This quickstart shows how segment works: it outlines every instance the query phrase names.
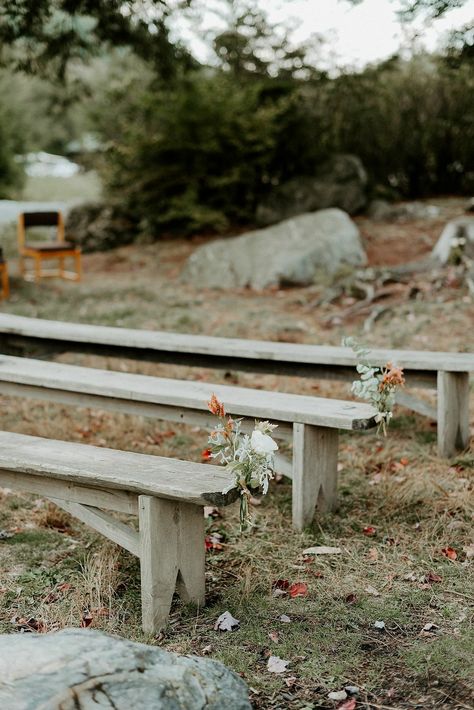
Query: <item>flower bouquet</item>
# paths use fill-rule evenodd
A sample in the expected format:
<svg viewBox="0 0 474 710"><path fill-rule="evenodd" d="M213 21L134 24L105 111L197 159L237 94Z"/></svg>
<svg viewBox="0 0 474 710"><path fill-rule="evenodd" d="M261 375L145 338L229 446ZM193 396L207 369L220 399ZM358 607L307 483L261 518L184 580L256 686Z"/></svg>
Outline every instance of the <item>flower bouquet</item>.
<svg viewBox="0 0 474 710"><path fill-rule="evenodd" d="M231 485L222 492L224 493L235 487L240 490L240 525L242 531L252 525L252 519L250 513L250 498L257 493L267 494L270 479L274 479L274 456L279 446L270 435L277 426L266 421L256 423L251 435L242 432L242 419L235 420L226 414L224 406L213 393L208 405L209 411L218 418L218 424L211 432L208 439L208 447L203 453L204 458L213 459L224 465L233 473L234 479Z"/></svg>
<svg viewBox="0 0 474 710"><path fill-rule="evenodd" d="M351 390L355 395L370 402L378 411L376 418L378 425L378 432L382 431L386 436L388 426L393 414L392 410L395 403L395 396L397 388L405 384L403 369L395 366L389 362L382 368L371 365L367 358L370 352L359 344L353 337L343 339L343 345L352 348L358 357L357 371L360 375L360 380L353 381Z"/></svg>

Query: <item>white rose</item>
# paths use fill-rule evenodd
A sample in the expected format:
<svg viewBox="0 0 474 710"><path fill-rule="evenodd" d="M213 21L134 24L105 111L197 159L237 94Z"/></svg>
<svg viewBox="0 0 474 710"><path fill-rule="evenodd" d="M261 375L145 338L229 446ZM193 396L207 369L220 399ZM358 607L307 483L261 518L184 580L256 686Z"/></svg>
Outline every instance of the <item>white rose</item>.
<svg viewBox="0 0 474 710"><path fill-rule="evenodd" d="M263 433L259 430L255 429L251 436L251 447L255 453L262 455L270 455L278 449L277 443L268 435Z"/></svg>

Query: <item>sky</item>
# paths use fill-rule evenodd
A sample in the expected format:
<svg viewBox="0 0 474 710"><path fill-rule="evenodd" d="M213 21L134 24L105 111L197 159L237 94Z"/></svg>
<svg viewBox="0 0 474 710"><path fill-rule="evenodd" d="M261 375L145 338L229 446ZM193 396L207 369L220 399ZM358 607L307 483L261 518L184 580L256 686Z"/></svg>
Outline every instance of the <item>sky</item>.
<svg viewBox="0 0 474 710"><path fill-rule="evenodd" d="M320 67L330 69L337 66L350 66L361 67L368 63L385 58L398 51L402 44L406 46L416 34L416 45L433 51L442 44L443 39L450 30L458 28L474 19L474 0L468 0L463 7L448 12L442 18L428 22L425 17L420 17L406 28L402 28L396 14L401 3L396 0L366 0L354 7L344 0L260 0L257 4L264 9L272 23L289 24L294 27L292 37L299 42L307 40L314 34L322 34L326 42L318 63ZM205 30L214 30L219 28L222 22L212 10L219 6L219 0L206 0L208 11L200 28L183 27L181 34L188 39L195 54L202 61L208 61L210 57L208 45L202 38Z"/></svg>

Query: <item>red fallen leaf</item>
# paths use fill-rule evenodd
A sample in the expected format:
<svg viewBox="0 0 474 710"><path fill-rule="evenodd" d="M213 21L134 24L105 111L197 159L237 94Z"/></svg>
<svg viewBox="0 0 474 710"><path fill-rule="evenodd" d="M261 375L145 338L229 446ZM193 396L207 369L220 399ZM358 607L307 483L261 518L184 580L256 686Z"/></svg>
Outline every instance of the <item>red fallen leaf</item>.
<svg viewBox="0 0 474 710"><path fill-rule="evenodd" d="M431 571L425 575L424 580L427 584L443 582L442 581L442 577Z"/></svg>
<svg viewBox="0 0 474 710"><path fill-rule="evenodd" d="M66 582L59 585L58 584L57 590L60 592L66 592L70 590L72 585L70 583L66 583Z"/></svg>
<svg viewBox="0 0 474 710"><path fill-rule="evenodd" d="M409 463L409 459L405 457L402 457L400 460L400 464L402 464L402 466L407 466Z"/></svg>
<svg viewBox="0 0 474 710"><path fill-rule="evenodd" d="M353 710L356 706L356 699L353 697L351 697L341 703L337 706L337 710Z"/></svg>
<svg viewBox="0 0 474 710"><path fill-rule="evenodd" d="M454 548L450 547L446 547L441 550L441 552L444 556L453 561L457 559L457 553Z"/></svg>
<svg viewBox="0 0 474 710"><path fill-rule="evenodd" d="M289 581L284 579L277 579L279 580L275 580L272 584L272 589L288 590L288 589L290 585Z"/></svg>
<svg viewBox="0 0 474 710"><path fill-rule="evenodd" d="M289 593L290 597L294 598L302 596L307 596L308 592L308 588L306 583L301 582L297 582L292 584L289 588Z"/></svg>
<svg viewBox="0 0 474 710"><path fill-rule="evenodd" d="M362 531L364 535L371 537L376 535L376 528L372 526L365 526Z"/></svg>
<svg viewBox="0 0 474 710"><path fill-rule="evenodd" d="M207 460L211 459L212 455L212 450L208 448L206 448L201 452L201 456L202 460Z"/></svg>
<svg viewBox="0 0 474 710"><path fill-rule="evenodd" d="M219 542L219 538L215 535L210 535L205 537L205 548L207 552L211 550L216 551L221 551L224 549L223 545Z"/></svg>

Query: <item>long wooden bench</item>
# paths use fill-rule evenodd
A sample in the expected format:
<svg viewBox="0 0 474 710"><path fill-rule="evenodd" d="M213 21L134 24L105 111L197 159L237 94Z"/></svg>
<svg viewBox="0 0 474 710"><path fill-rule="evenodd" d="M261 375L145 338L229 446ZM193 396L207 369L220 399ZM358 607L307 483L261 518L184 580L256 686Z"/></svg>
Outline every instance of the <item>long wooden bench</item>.
<svg viewBox="0 0 474 710"><path fill-rule="evenodd" d="M205 600L205 556L203 507L207 505L225 506L237 499L236 489L224 495L221 491L230 483L231 477L222 467L40 438L1 431L0 436L0 486L44 496L139 558L141 575L142 623L145 633L155 633L167 623L173 595L176 589L183 600L202 606ZM137 515L139 522L138 531L107 513L102 509Z"/></svg>
<svg viewBox="0 0 474 710"><path fill-rule="evenodd" d="M337 499L337 470L338 430L363 430L375 426L375 409L368 404L273 392L201 382L174 380L9 356L0 355L0 395L27 396L87 407L98 407L210 428L215 423L206 406L213 392L224 402L227 410L235 416L270 420L278 425L275 436L293 441L293 463L279 461L280 472L292 478L293 526L300 531L312 522L317 507L321 510L329 510L335 507ZM253 427L253 421L247 421L245 425Z"/></svg>
<svg viewBox="0 0 474 710"><path fill-rule="evenodd" d="M14 354L23 348L36 348L53 353L73 351L141 360L214 368L300 376L318 379L354 380L356 357L350 348L213 337L209 336L138 330L36 319L0 314L0 350ZM388 360L404 368L408 387L437 390L437 406L435 407L405 391L399 391L398 403L438 421L438 447L440 455L448 457L469 445L469 373L474 371L474 353L461 353L373 349L370 358L375 365L383 366Z"/></svg>

